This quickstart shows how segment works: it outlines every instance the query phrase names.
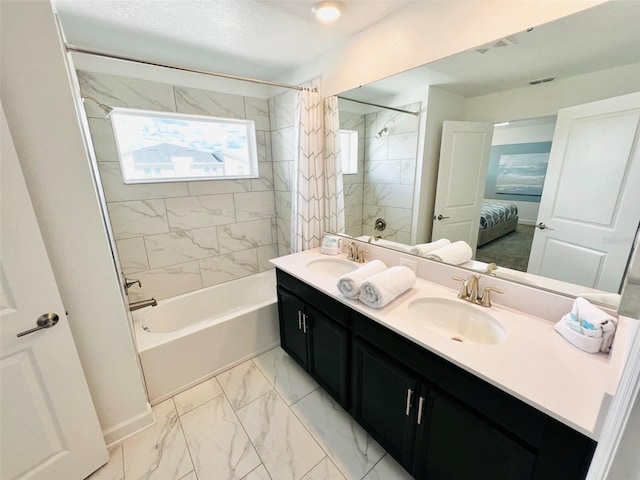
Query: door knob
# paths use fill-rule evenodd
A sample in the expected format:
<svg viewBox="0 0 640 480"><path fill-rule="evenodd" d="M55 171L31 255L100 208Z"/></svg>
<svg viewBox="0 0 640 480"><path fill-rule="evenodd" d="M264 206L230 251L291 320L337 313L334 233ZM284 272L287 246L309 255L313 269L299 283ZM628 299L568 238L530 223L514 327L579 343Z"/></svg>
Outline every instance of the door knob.
<svg viewBox="0 0 640 480"><path fill-rule="evenodd" d="M37 320L37 327L17 334L17 337L21 337L42 329L49 328L57 324L59 320L59 316L55 313L47 313L40 316Z"/></svg>
<svg viewBox="0 0 640 480"><path fill-rule="evenodd" d="M439 214L436 218L437 220L441 220L446 219L451 217L448 216L444 216L441 214Z"/></svg>
<svg viewBox="0 0 640 480"><path fill-rule="evenodd" d="M538 228L542 230L546 229L553 230L552 228L546 226L546 224L542 222L541 222L536 225L536 228Z"/></svg>

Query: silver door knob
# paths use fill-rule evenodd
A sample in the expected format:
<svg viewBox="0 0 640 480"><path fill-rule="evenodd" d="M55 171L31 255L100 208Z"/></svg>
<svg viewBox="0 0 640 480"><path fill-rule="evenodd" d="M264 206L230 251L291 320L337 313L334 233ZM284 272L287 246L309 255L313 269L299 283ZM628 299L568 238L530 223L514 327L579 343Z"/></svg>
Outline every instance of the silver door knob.
<svg viewBox="0 0 640 480"><path fill-rule="evenodd" d="M536 225L536 228L538 228L542 230L546 229L550 230L554 230L546 225L545 223L541 222Z"/></svg>
<svg viewBox="0 0 640 480"><path fill-rule="evenodd" d="M59 320L59 316L55 313L51 313L42 314L37 320L37 327L17 334L17 337L21 337L42 329L49 328L56 325Z"/></svg>
<svg viewBox="0 0 640 480"><path fill-rule="evenodd" d="M451 217L448 216L444 216L441 214L439 214L436 218L437 220L441 220L446 219Z"/></svg>

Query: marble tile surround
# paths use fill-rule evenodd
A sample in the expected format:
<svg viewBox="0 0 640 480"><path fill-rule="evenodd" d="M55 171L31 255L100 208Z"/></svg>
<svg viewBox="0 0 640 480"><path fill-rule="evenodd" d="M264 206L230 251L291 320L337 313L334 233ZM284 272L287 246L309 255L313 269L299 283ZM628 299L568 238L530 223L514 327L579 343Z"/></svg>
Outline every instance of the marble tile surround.
<svg viewBox="0 0 640 480"><path fill-rule="evenodd" d="M413 212L413 200L418 140L418 117L391 111L382 110L378 112L365 115L344 111L340 112L340 128L357 130L359 137L359 154L358 175L344 175L345 193L345 220L347 233L353 236L378 234L387 239L410 244L411 230L411 219ZM377 218L385 218L388 227L382 233L374 231L374 223ZM375 134L386 126L389 132L380 139L375 139ZM420 103L398 107L414 111L420 110Z"/></svg>
<svg viewBox="0 0 640 480"><path fill-rule="evenodd" d="M154 406L157 424L110 448L110 461L87 480L131 480L135 479L188 480L411 480L410 476L337 405L317 385L283 350L277 347Z"/></svg>
<svg viewBox="0 0 640 480"><path fill-rule="evenodd" d="M290 172L294 156L293 108L295 92L288 92L268 100L92 72L78 71L81 92L115 107L125 107L224 117L250 119L255 122L260 177L255 179L225 180L126 185L122 181L111 124L90 101L85 104L101 181L122 270L128 277L141 280L142 288L133 287L129 292L130 301L153 297L161 299L271 269L268 259L278 256L280 247L286 251L290 244L284 229L279 242L276 218L290 222L291 209L290 192Z"/></svg>

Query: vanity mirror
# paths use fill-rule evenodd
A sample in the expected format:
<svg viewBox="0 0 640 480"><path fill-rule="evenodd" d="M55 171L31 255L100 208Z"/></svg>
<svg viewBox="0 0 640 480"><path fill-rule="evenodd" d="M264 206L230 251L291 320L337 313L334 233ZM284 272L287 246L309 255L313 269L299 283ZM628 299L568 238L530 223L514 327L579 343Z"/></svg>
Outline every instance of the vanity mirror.
<svg viewBox="0 0 640 480"><path fill-rule="evenodd" d="M339 97L420 112L417 116L340 100L340 128L359 132L358 172L344 176L346 231L342 233L367 240L381 236L380 245L400 249L445 237L452 240L465 239L473 247L475 259L460 266L483 271L491 261L497 264L496 276L571 295L591 294L591 300L615 306L640 221L640 40L636 19L640 17L640 5L636 2L611 2L347 92ZM503 235L511 230L509 226L476 251L482 200L518 206L517 233ZM446 159L446 150L462 151L475 143L493 143L482 163L472 164L466 155ZM518 262L509 257L508 247L497 243L516 236L524 237L524 250ZM489 136L455 144L473 125L483 125ZM454 138L450 149L442 142L444 122ZM459 220L460 206L473 206L470 220ZM374 223L381 217L386 223L386 230L375 230Z"/></svg>

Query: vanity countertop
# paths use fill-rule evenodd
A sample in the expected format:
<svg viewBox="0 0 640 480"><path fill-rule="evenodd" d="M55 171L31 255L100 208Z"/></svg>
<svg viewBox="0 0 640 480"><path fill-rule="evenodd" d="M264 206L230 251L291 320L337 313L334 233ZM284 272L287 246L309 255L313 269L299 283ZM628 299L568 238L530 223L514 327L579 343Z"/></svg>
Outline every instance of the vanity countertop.
<svg viewBox="0 0 640 480"><path fill-rule="evenodd" d="M554 323L495 303L490 309L473 305L457 298L457 291L419 278L412 288L381 309L373 309L356 300L347 299L338 292L335 278L315 274L306 267L311 260L328 257L315 249L270 260L275 266L334 298L349 307L521 400L597 441L600 428L608 403L604 398L614 393L625 348L614 348L625 343L626 320L621 316L611 354L589 354L574 347L553 329ZM412 300L424 297L437 297L461 302L489 313L501 323L507 332L507 339L497 344L482 344L462 343L428 332L412 321L408 313L408 305ZM345 258L344 254L334 258Z"/></svg>

